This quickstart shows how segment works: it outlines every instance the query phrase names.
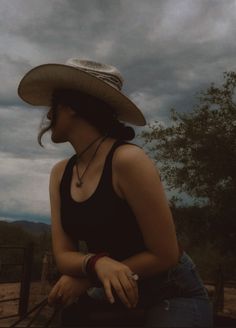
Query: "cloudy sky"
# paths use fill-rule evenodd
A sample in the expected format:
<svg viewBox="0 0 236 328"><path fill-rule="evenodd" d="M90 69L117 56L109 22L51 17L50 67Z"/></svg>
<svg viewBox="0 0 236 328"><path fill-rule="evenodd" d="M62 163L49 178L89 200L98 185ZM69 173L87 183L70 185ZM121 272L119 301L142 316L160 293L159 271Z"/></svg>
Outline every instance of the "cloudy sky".
<svg viewBox="0 0 236 328"><path fill-rule="evenodd" d="M38 128L45 109L30 108L17 97L17 86L23 75L34 66L49 62L64 63L68 58L75 57L94 60L114 65L119 68L125 79L124 92L140 106L149 122L158 120L168 124L170 107L174 107L180 111L190 111L195 101L195 94L213 82L222 83L223 71L236 70L236 1L231 0L90 0L0 0L0 69L1 73L0 102L0 218L9 220L22 219L49 222L48 179L51 168L56 161L72 154L72 149L67 145L52 145L49 135L45 140L45 149L40 148L36 139Z"/></svg>

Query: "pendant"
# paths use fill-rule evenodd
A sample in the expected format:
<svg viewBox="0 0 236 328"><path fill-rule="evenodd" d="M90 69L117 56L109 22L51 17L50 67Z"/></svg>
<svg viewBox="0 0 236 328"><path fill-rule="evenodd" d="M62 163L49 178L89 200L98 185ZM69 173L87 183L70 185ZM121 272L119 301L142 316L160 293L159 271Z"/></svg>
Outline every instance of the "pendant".
<svg viewBox="0 0 236 328"><path fill-rule="evenodd" d="M76 183L76 187L81 188L83 185L83 181L82 180L78 180Z"/></svg>

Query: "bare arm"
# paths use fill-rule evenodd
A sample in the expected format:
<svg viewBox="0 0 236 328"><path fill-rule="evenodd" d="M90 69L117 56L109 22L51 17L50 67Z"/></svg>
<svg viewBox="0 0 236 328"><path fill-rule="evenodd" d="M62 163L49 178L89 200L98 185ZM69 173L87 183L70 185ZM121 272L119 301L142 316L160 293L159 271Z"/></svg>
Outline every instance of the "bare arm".
<svg viewBox="0 0 236 328"><path fill-rule="evenodd" d="M142 278L151 276L158 272L164 271L176 263L178 258L178 248L172 216L158 175L155 167L151 160L139 149L133 146L122 146L116 153L114 169L118 187L121 193L133 210L143 236L148 251L136 254L120 263L108 258L102 258L97 261L96 266L97 273L104 286L107 297L112 303L113 297L111 286L115 289L120 298L128 307L136 305L138 294L137 285L131 282L129 278L130 270L137 273ZM62 173L66 164L65 162L61 162L56 165L52 171L50 181L50 196L51 204L53 248L57 264L60 271L64 274L78 276L82 275L81 269L84 255L78 252L70 239L63 230L61 225L60 210L60 198L59 189ZM86 289L90 285L89 280Z"/></svg>
<svg viewBox="0 0 236 328"><path fill-rule="evenodd" d="M59 189L61 178L67 161L61 161L54 166L51 172L49 188L51 209L52 236L52 240L53 250L57 266L60 272L64 274L84 277L81 269L83 260L85 256L83 253L77 251L76 247L73 243L71 239L66 234L63 229L61 224L60 211L60 196Z"/></svg>
<svg viewBox="0 0 236 328"><path fill-rule="evenodd" d="M114 155L113 176L113 181L116 192L127 201L134 213L143 236L147 251L138 253L120 262L113 263L111 259L105 257L100 259L96 262L95 269L101 281L103 282L108 299L112 299L111 285L115 289L119 296L128 307L129 301L134 307L137 301L137 285L132 286L128 284L127 278L130 274L127 269L137 273L141 279L151 276L168 269L176 264L178 260L179 253L174 224L165 194L156 169L151 160L147 157L143 151L134 146L128 145L118 148ZM125 290L128 300L122 295L122 290Z"/></svg>
<svg viewBox="0 0 236 328"><path fill-rule="evenodd" d="M123 198L127 200L135 215L140 228L148 251L142 252L134 255L124 260L123 263L129 266L130 269L140 275L141 278L147 277L166 270L177 263L179 254L178 245L172 215L156 168L154 164L142 150L134 146L127 145L119 148L115 154L114 165L117 185Z"/></svg>
<svg viewBox="0 0 236 328"><path fill-rule="evenodd" d="M172 266L177 262L178 256L178 248L173 221L166 197L156 169L151 160L147 157L143 151L133 146L128 145L119 148L115 155L115 170L119 188L124 197L131 207L135 214L146 244L148 251L142 252L134 255L128 258L123 261L133 272L137 272L141 277L146 277L165 270ZM52 219L52 231L53 247L56 260L59 270L64 274L79 276L82 275L81 267L84 256L84 254L78 252L72 242L62 229L60 221L60 203L59 186L62 173L65 165L65 161L57 164L52 171L50 181L50 192Z"/></svg>
<svg viewBox="0 0 236 328"><path fill-rule="evenodd" d="M129 266L131 270L138 273L142 277L146 277L165 270L173 265L177 262L178 254L178 249L173 221L166 197L156 169L151 160L145 155L143 151L133 146L123 146L115 153L115 170L119 187L124 197L128 202L135 214L146 244L148 251L136 254L122 262ZM84 256L84 254L78 252L72 242L62 229L60 221L60 203L59 186L62 173L66 163L64 161L57 164L52 171L50 181L50 194L51 206L53 247L54 253L58 267L61 273L78 276L82 276L81 266Z"/></svg>

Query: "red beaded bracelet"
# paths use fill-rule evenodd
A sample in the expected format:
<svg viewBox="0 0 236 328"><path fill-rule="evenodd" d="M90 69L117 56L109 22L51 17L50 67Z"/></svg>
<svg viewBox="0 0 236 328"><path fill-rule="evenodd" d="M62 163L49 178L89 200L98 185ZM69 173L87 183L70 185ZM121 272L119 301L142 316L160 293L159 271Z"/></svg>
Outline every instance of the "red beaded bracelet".
<svg viewBox="0 0 236 328"><path fill-rule="evenodd" d="M105 252L101 253L99 253L91 257L88 261L86 265L85 270L90 281L92 282L93 286L97 287L101 287L103 286L101 282L97 276L97 274L95 270L95 265L98 259L105 256L109 256L109 254Z"/></svg>

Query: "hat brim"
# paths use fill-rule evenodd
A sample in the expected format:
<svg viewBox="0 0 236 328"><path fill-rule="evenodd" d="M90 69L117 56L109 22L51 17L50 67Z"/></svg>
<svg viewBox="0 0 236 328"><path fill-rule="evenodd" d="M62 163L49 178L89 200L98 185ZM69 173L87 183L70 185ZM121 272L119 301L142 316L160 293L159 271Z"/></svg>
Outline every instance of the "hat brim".
<svg viewBox="0 0 236 328"><path fill-rule="evenodd" d="M71 66L59 64L45 64L36 67L29 71L22 79L18 88L18 95L26 102L32 105L39 106L50 106L53 91L57 89L77 89L82 92L100 99L107 103L116 111L119 120L127 122L138 126L142 126L146 124L146 121L143 114L138 108L127 96L104 81L86 72Z"/></svg>

